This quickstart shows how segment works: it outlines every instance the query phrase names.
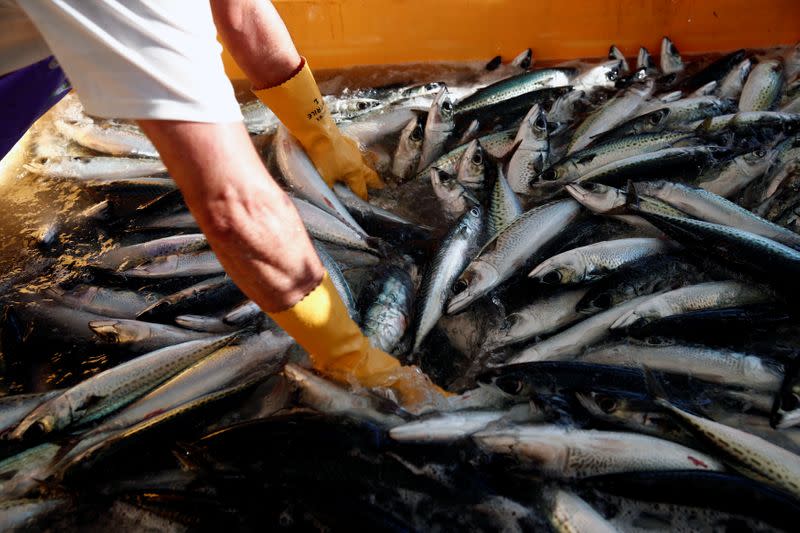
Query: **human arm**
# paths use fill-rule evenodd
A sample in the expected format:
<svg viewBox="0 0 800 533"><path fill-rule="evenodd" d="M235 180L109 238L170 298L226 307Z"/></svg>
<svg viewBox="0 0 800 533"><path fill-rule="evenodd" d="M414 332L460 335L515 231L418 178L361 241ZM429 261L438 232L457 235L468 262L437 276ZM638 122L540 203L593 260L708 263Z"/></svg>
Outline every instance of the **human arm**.
<svg viewBox="0 0 800 533"><path fill-rule="evenodd" d="M211 0L211 8L220 37L236 61L251 81L254 94L269 107L300 142L326 182L331 186L336 182L345 182L357 195L367 198L367 187L380 188L383 184L379 177L365 162L356 142L342 134L331 117L308 65L298 53L286 28L272 4L264 0Z"/></svg>
<svg viewBox="0 0 800 533"><path fill-rule="evenodd" d="M288 196L278 187L259 159L241 123L209 124L180 121L139 120L141 127L155 145L168 169L183 193L186 202L222 265L240 289L264 310L308 351L317 369L338 380L371 387L393 388L404 404L410 407L435 404L441 400L440 391L415 367L402 367L396 359L373 347L348 315L345 306L326 274L311 244L301 220Z"/></svg>
<svg viewBox="0 0 800 533"><path fill-rule="evenodd" d="M180 121L140 120L139 124L157 148L171 175L180 188L189 207L222 265L243 292L267 312L281 311L293 305L320 283L324 271L292 202L268 173L254 149L242 123L201 123Z"/></svg>

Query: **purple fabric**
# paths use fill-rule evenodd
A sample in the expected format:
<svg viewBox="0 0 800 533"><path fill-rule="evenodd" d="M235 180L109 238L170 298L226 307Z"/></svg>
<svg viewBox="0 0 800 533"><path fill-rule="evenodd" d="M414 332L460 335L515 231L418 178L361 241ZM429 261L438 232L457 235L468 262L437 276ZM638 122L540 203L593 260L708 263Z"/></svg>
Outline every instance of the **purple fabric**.
<svg viewBox="0 0 800 533"><path fill-rule="evenodd" d="M31 125L37 119L70 91L70 84L52 56L43 60L0 77L0 138L0 159L7 153Z"/></svg>

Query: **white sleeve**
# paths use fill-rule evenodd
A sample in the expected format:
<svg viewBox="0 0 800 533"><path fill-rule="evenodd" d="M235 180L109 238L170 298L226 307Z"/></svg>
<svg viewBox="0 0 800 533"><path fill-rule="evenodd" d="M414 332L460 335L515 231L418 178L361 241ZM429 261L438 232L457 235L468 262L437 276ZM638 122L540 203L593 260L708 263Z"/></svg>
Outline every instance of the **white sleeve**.
<svg viewBox="0 0 800 533"><path fill-rule="evenodd" d="M242 116L230 82L225 75L209 2L203 0L17 0L20 6L32 20L55 55L90 114L107 118L182 120L198 122L227 122L242 121Z"/></svg>

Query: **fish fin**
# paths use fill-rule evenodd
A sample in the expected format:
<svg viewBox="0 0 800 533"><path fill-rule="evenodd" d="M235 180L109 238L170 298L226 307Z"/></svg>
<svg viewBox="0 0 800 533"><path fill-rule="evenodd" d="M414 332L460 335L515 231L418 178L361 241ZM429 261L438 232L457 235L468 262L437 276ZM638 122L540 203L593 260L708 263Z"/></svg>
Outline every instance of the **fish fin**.
<svg viewBox="0 0 800 533"><path fill-rule="evenodd" d="M591 153L581 157L577 160L578 165L579 164L585 164L590 162L595 159L597 154L595 153Z"/></svg>
<svg viewBox="0 0 800 533"><path fill-rule="evenodd" d="M784 365L783 378L781 385L774 398L770 413L769 424L773 429L777 430L782 418L784 399L794 397L793 388L800 374L800 355L796 351Z"/></svg>
<svg viewBox="0 0 800 533"><path fill-rule="evenodd" d="M668 410L672 410L673 406L669 400L668 395L662 384L651 369L646 366L642 365L641 368L648 394L650 395L654 403L659 406Z"/></svg>
<svg viewBox="0 0 800 533"><path fill-rule="evenodd" d="M485 66L485 70L489 71L493 71L497 69L501 65L502 61L502 57L499 55L497 55L487 62Z"/></svg>
<svg viewBox="0 0 800 533"><path fill-rule="evenodd" d="M639 209L639 197L634 184L633 184L632 180L628 180L626 191L626 201L625 206L632 209L637 210Z"/></svg>
<svg viewBox="0 0 800 533"><path fill-rule="evenodd" d="M105 399L106 395L95 395L93 394L88 396L78 405L73 409L74 412L87 411L92 407L96 405Z"/></svg>
<svg viewBox="0 0 800 533"><path fill-rule="evenodd" d="M502 156L493 158L497 164L497 168L502 172L504 176L508 169L508 165L513 157L514 153L517 151L518 147L522 144L523 140L519 139L513 144L509 150L505 152Z"/></svg>

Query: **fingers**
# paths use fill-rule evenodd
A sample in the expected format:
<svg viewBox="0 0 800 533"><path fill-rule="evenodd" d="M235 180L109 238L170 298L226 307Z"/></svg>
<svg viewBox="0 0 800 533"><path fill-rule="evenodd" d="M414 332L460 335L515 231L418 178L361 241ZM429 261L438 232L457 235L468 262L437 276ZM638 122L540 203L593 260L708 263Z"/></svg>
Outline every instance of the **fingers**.
<svg viewBox="0 0 800 533"><path fill-rule="evenodd" d="M368 193L366 183L362 174L360 173L356 173L345 177L344 180L350 189L358 196L364 200L368 200Z"/></svg>
<svg viewBox="0 0 800 533"><path fill-rule="evenodd" d="M365 167L364 180L368 188L377 189L382 189L384 186L384 182L378 175L375 171L369 168Z"/></svg>

